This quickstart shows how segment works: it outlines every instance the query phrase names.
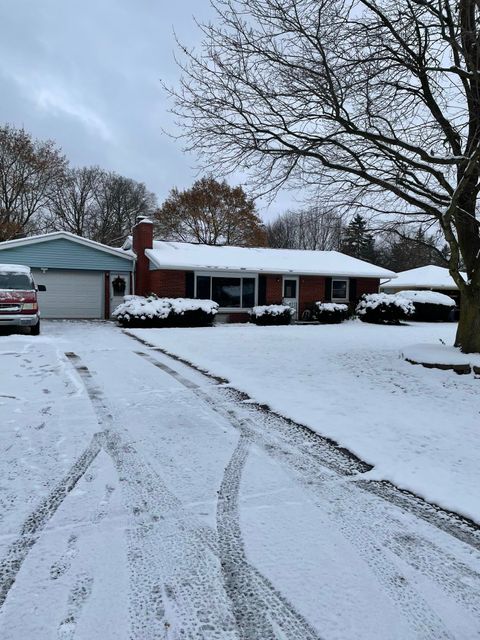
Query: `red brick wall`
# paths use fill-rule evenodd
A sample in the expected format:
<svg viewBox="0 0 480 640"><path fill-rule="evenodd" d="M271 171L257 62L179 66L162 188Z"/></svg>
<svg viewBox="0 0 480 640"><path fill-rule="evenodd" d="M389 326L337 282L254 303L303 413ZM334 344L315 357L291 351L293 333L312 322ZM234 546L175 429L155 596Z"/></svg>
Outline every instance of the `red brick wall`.
<svg viewBox="0 0 480 640"><path fill-rule="evenodd" d="M299 276L299 318L304 310L309 307L312 303L323 299L325 294L325 278L321 276ZM282 275L266 275L266 304L276 304L281 303L283 296L283 279Z"/></svg>
<svg viewBox="0 0 480 640"><path fill-rule="evenodd" d="M363 294L374 293L378 293L379 289L380 281L379 279L371 278L357 278L357 291L356 298L359 299Z"/></svg>
<svg viewBox="0 0 480 640"><path fill-rule="evenodd" d="M306 309L312 307L314 302L315 302L324 300L325 294L325 277L321 276L300 276L299 281L299 310L298 317L301 319L302 314Z"/></svg>
<svg viewBox="0 0 480 640"><path fill-rule="evenodd" d="M186 272L178 270L152 270L150 272L148 293L154 293L162 297L186 297Z"/></svg>
<svg viewBox="0 0 480 640"><path fill-rule="evenodd" d="M135 272L135 293L138 295L147 295L150 291L150 279L149 262L144 253L144 249L151 249L153 246L153 224L150 222L139 222L133 229L133 249L137 256Z"/></svg>
<svg viewBox="0 0 480 640"><path fill-rule="evenodd" d="M282 275L266 275L266 304L277 304L281 303L283 291L282 290L283 284Z"/></svg>

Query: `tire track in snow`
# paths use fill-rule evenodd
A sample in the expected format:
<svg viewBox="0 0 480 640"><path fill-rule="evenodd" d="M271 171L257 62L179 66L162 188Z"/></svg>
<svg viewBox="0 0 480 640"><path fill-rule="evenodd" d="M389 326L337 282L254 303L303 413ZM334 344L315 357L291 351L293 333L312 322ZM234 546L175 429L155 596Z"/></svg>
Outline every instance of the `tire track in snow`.
<svg viewBox="0 0 480 640"><path fill-rule="evenodd" d="M480 620L480 574L456 559L451 553L440 553L439 549L430 542L420 537L406 533L399 533L384 541L384 545L400 558L404 559L411 565L416 567L438 585L453 599L472 611L476 617Z"/></svg>
<svg viewBox="0 0 480 640"><path fill-rule="evenodd" d="M274 640L278 638L285 640L319 640L316 632L262 574L247 561L245 553L239 518L239 500L241 477L248 454L250 439L249 435L242 434L230 461L227 465L219 491L217 513L217 526L222 567L227 592L232 602L241 638L245 640Z"/></svg>
<svg viewBox="0 0 480 640"><path fill-rule="evenodd" d="M341 481L336 474L322 465L321 458L310 456L304 451L296 451L291 442L286 446L281 439L273 437L266 431L257 427L254 420L248 417L237 417L235 410L224 403L217 403L218 411L230 419L231 424L248 436L271 457L291 468L299 482L311 495L314 503L322 510L327 512L333 523L353 547L370 568L385 591L396 604L406 623L410 626L415 637L432 640L453 638L437 614L433 611L421 595L403 574L384 543L382 533L388 540L393 532L382 524L382 519L388 520L388 515L383 508L379 514L377 505L367 498L361 502L363 508L359 509L359 494L355 484ZM416 560L407 554L407 560L418 569ZM212 405L216 400L212 397L208 397L208 402ZM399 524L396 530L405 531ZM432 570L430 577L436 575Z"/></svg>
<svg viewBox="0 0 480 640"><path fill-rule="evenodd" d="M259 429L252 419L237 416L237 412L232 408L232 400L228 401L213 397L215 392L229 392L224 387L211 387L209 394L193 382L189 380L189 388L215 411L224 417L241 433L241 437L258 445L270 456L291 468L300 482L313 496L315 503L323 510L327 507L328 512L345 538L356 548L359 555L366 562L386 591L395 603L416 637L434 640L446 639L452 637L437 614L431 608L402 572L371 523L379 521L378 507L366 496L365 503L368 513L359 512L359 495L357 486L339 482L337 469L335 476L332 471L331 451L327 449L325 453L328 465L323 464L321 455L309 455L308 451L296 447L295 439L286 442L282 433ZM236 537L236 544L242 545L240 531L235 532L235 519L230 517L230 528L223 528L223 538ZM135 352L140 356L167 373L171 367L159 361L149 353ZM236 567L243 567L241 561L235 566L230 565L222 552L222 564L225 560L233 575ZM416 566L416 562L410 553L405 553L412 566ZM236 498L231 494L229 501L234 505ZM183 376L177 372L175 378L180 381ZM380 517L389 519L383 509ZM239 603L240 611L247 603ZM430 572L430 577L436 576L436 572ZM222 541L221 526L218 534ZM235 584L235 576L231 578L231 583ZM225 525L226 520L221 520L221 525ZM252 590L257 593L256 585ZM388 531L388 538L393 532ZM342 474L348 475L348 470ZM238 580L242 579L239 573Z"/></svg>
<svg viewBox="0 0 480 640"><path fill-rule="evenodd" d="M131 637L146 640L156 640L162 637L222 640L238 640L236 625L229 600L224 591L220 564L217 553L216 541L212 541L212 532L192 517L130 442L128 432L116 425L101 392L94 382L93 376L77 355L69 352L69 357L82 379L101 423L106 427L101 436L103 448L111 458L119 476L125 505L133 522L127 531L128 557L131 574Z"/></svg>
<svg viewBox="0 0 480 640"><path fill-rule="evenodd" d="M256 568L249 564L246 558L240 526L238 505L241 477L253 433L232 411L227 410L227 418L240 432L240 439L230 461L225 470L218 496L217 526L219 551L226 590L230 598L241 638L248 640L274 640L279 637L285 640L318 640L319 636L313 628ZM194 382L175 372L174 378L191 390L201 399L208 402L210 408L225 417L225 411L212 402L210 397ZM170 367L144 352L135 353L166 373L173 371Z"/></svg>
<svg viewBox="0 0 480 640"><path fill-rule="evenodd" d="M439 529L444 534L451 535L463 544L470 546L467 553L473 553L480 548L474 531L455 521L451 531L447 513L403 491L395 501L392 495L395 489L392 484L384 489L390 492L390 498L385 500L369 485L373 484L377 487L381 483L370 483L360 475L346 482L324 474L321 457L311 455L309 449L301 448L298 456L274 447L269 442L268 449L280 462L284 462L294 471L306 488L313 493L314 500L323 510L329 502L335 505L331 515L345 528L347 538L358 548L360 555L366 551L357 541L369 536L373 541L372 551L378 546L385 555L385 565L392 564L390 552L437 584L448 596L478 616L480 612L480 573L474 571L461 561L412 529L412 534L391 510L384 507L392 505L401 512L406 512ZM252 431L258 423L259 414L255 407L248 405L245 411L253 413L252 417L243 423L252 425ZM275 420L268 420L254 430L261 430L262 436L272 428L279 431ZM217 388L217 392L229 395L230 390ZM362 512L358 510L358 504L362 504ZM390 583L394 585L398 582L394 578ZM285 427L288 434L288 421Z"/></svg>
<svg viewBox="0 0 480 640"><path fill-rule="evenodd" d="M49 494L42 500L40 504L29 516L20 529L20 534L9 547L4 558L0 562L0 608L4 603L8 594L15 581L21 567L30 550L37 541L41 532L60 506L88 469L100 451L101 447L100 434L96 433L88 446L65 475L55 486Z"/></svg>

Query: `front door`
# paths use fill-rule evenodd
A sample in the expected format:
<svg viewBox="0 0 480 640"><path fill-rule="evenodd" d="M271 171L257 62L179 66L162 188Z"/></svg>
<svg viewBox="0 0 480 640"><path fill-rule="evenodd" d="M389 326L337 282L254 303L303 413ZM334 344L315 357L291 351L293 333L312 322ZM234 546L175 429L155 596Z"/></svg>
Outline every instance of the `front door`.
<svg viewBox="0 0 480 640"><path fill-rule="evenodd" d="M124 296L130 294L130 273L126 272L120 273L110 272L110 314L124 301Z"/></svg>
<svg viewBox="0 0 480 640"><path fill-rule="evenodd" d="M284 276L283 281L283 304L290 306L294 311L293 319L296 319L298 314L298 292L299 284L298 277L292 276Z"/></svg>

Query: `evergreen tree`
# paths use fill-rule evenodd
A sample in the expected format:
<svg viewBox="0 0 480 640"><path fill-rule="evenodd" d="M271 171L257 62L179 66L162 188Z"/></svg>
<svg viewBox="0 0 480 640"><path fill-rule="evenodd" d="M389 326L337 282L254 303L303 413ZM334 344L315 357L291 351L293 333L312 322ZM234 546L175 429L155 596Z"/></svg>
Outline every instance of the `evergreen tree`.
<svg viewBox="0 0 480 640"><path fill-rule="evenodd" d="M344 232L342 243L342 252L353 257L370 262L374 262L375 258L375 242L371 233L369 233L367 221L358 213L349 223Z"/></svg>

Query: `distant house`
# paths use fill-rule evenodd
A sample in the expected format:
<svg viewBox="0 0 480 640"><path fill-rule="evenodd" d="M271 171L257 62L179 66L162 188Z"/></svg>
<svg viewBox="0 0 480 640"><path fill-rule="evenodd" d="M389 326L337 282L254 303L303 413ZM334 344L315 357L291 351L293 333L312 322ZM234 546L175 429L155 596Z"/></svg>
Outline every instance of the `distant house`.
<svg viewBox="0 0 480 640"><path fill-rule="evenodd" d="M134 267L134 260L132 255L120 249L113 248L64 231L59 231L0 243L0 264L21 264L31 267L35 282L47 286L46 292L39 292L39 302L42 318L76 318L99 319L109 318L111 312L123 299L123 295L132 292L132 274Z"/></svg>
<svg viewBox="0 0 480 640"><path fill-rule="evenodd" d="M135 278L135 292L140 295L156 294L160 296L211 299L219 303L221 320L230 321L242 321L251 307L258 304L286 303L294 308L298 317L315 302L320 300L347 303L355 303L363 293L379 292L380 279L395 278L395 273L335 251L316 251L238 247L234 246L214 246L180 242L154 241L153 236L153 224L148 220L140 219L123 248L127 251L133 251L136 257Z"/></svg>
<svg viewBox="0 0 480 640"><path fill-rule="evenodd" d="M443 293L453 298L459 307L460 298L460 294L457 286L450 274L448 269L433 265L425 266L404 271L398 273L394 281L383 281L380 286L381 291L388 293L396 293L405 290L428 290ZM467 280L467 275L462 272L462 276Z"/></svg>

